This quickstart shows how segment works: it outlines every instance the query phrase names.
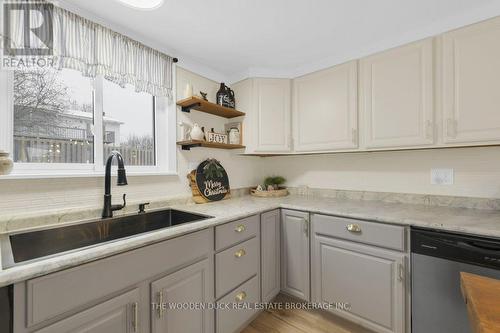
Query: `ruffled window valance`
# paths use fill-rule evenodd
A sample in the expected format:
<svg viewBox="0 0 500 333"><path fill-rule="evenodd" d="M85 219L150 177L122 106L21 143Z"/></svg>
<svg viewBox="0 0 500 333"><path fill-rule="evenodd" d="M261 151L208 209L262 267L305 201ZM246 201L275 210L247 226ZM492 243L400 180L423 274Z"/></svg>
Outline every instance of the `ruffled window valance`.
<svg viewBox="0 0 500 333"><path fill-rule="evenodd" d="M137 92L146 92L155 96L172 96L172 66L175 59L165 54L112 30L59 7L54 6L52 15L53 49L51 64L58 69L68 68L80 71L86 76L91 77L102 75L107 79L123 87L128 84L134 86ZM18 16L11 28L10 34L14 40L22 40L23 32L22 19Z"/></svg>
<svg viewBox="0 0 500 333"><path fill-rule="evenodd" d="M146 92L155 96L172 96L172 70L173 58L130 38L61 8L55 6L53 19L54 41L53 47L56 67L63 68L75 69L90 77L102 75L107 79L123 87L127 84L133 85L137 92Z"/></svg>

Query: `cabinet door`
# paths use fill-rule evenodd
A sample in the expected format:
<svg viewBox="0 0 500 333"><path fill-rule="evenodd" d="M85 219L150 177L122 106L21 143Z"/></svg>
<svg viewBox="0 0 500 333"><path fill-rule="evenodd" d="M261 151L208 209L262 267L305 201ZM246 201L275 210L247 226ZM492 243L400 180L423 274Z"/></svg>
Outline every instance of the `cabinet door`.
<svg viewBox="0 0 500 333"><path fill-rule="evenodd" d="M280 291L280 233L280 210L275 210L261 215L261 265L262 269L261 274L262 283L261 284L262 302L271 302Z"/></svg>
<svg viewBox="0 0 500 333"><path fill-rule="evenodd" d="M133 333L140 332L139 313L139 304L140 300L138 288L127 293L107 301L75 315L38 331L35 333Z"/></svg>
<svg viewBox="0 0 500 333"><path fill-rule="evenodd" d="M400 253L315 235L314 243L313 266L313 300L317 302L334 304L332 312L366 327L376 332L385 333L404 333L405 303L405 255Z"/></svg>
<svg viewBox="0 0 500 333"><path fill-rule="evenodd" d="M236 108L246 114L245 117L239 118L243 125L243 130L241 134L242 138L241 143L246 146L245 153L248 154L253 154L255 151L255 134L257 133L256 126L254 106L254 91L253 93L254 80L249 78L230 85L235 94L236 104ZM237 120L229 119L228 122L232 123Z"/></svg>
<svg viewBox="0 0 500 333"><path fill-rule="evenodd" d="M294 149L299 152L310 151L322 151L358 148L357 89L357 60L348 63L298 78L294 80L294 103L293 108L294 122Z"/></svg>
<svg viewBox="0 0 500 333"><path fill-rule="evenodd" d="M429 145L434 143L433 66L433 39L422 41L394 49L362 59L360 65L361 93L362 97L361 108L364 142L367 148L399 148Z"/></svg>
<svg viewBox="0 0 500 333"><path fill-rule="evenodd" d="M151 287L152 297L152 302L154 302L154 309L152 324L152 332L159 333L175 333L179 332L202 333L206 333L213 332L214 327L212 310L203 310L196 306L207 304L213 300L213 272L210 268L209 260L207 259L176 272L152 283ZM186 308L174 308L178 305Z"/></svg>
<svg viewBox="0 0 500 333"><path fill-rule="evenodd" d="M255 136L256 140L255 152L287 152L291 150L291 84L289 79L256 79L254 84L255 94L256 128L257 132Z"/></svg>
<svg viewBox="0 0 500 333"><path fill-rule="evenodd" d="M310 301L310 259L309 236L309 213L287 210L282 210L282 259L281 282L282 290L290 295L294 296L307 301Z"/></svg>
<svg viewBox="0 0 500 333"><path fill-rule="evenodd" d="M500 140L500 96L499 92L500 82L500 18L494 19L444 34L442 38L443 46L443 83L444 143L466 143L494 141Z"/></svg>

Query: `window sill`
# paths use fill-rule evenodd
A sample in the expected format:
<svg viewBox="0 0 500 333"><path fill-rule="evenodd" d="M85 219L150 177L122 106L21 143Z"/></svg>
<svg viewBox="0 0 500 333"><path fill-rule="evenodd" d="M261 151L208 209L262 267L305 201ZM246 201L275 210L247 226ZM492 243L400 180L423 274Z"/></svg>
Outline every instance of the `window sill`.
<svg viewBox="0 0 500 333"><path fill-rule="evenodd" d="M47 179L70 178L98 178L106 176L104 172L80 173L76 173L75 172L71 173L45 174L44 173L34 174L27 173L25 174L12 174L4 176L0 176L0 180L13 180L20 179L18 180L29 179ZM127 173L127 177L136 177L159 176L178 176L178 172L168 172L150 171L152 172L144 171L145 172L137 171L131 171ZM112 176L114 176L117 174L113 171Z"/></svg>

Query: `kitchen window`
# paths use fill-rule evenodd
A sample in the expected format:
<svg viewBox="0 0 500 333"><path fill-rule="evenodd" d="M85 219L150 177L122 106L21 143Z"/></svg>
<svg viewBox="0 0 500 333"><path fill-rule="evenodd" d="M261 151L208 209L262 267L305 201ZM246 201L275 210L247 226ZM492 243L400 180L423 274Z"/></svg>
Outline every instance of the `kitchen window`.
<svg viewBox="0 0 500 333"><path fill-rule="evenodd" d="M91 80L82 76L79 72L72 70L63 70L41 69L39 70L16 70L13 74L13 138L14 148L12 152L12 157L16 163L33 163L46 164L53 163L94 164L94 136L92 132L94 121L93 84Z"/></svg>
<svg viewBox="0 0 500 333"><path fill-rule="evenodd" d="M51 4L24 12L23 16L13 16L4 30L8 35L2 38L10 47L2 50L3 54L0 76L0 149L8 151L16 162L11 178L22 177L96 176L104 174L104 161L111 151L116 150L122 153L129 174L173 174L176 168L175 119L176 109L172 99L175 94L175 58L65 9ZM34 39L28 32L24 18L38 12L47 15L47 21L58 23L44 25L42 45L34 46L26 42L27 37ZM18 57L13 50L22 50L28 57ZM46 47L43 56L37 53L42 46Z"/></svg>
<svg viewBox="0 0 500 333"><path fill-rule="evenodd" d="M131 85L123 88L104 79L103 84L103 130L106 135L103 143L104 155L103 157L105 161L110 153L115 150L120 152L124 159L126 165L141 166L153 166L156 164L155 139L155 103L154 99L150 94L144 93L136 93Z"/></svg>
<svg viewBox="0 0 500 333"><path fill-rule="evenodd" d="M0 71L0 97L6 97L0 103L0 132L0 147L10 152L15 164L11 177L15 178L102 175L105 161L112 150L121 152L130 174L175 174L175 109L167 97L155 97L145 92L136 92L133 86L129 85L122 87L99 76L93 79L84 76L78 71L70 69L47 69Z"/></svg>

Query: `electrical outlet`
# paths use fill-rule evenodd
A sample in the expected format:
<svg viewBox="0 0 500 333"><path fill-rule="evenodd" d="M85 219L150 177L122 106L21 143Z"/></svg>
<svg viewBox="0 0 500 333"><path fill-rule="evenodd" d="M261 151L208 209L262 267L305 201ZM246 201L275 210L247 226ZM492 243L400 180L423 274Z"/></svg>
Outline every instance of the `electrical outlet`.
<svg viewBox="0 0 500 333"><path fill-rule="evenodd" d="M454 169L431 169L431 184L434 185L453 185L454 183Z"/></svg>

